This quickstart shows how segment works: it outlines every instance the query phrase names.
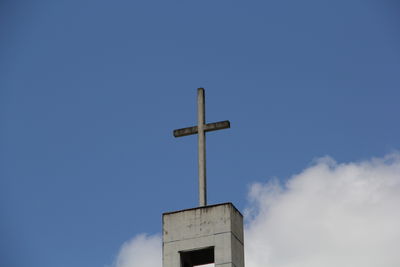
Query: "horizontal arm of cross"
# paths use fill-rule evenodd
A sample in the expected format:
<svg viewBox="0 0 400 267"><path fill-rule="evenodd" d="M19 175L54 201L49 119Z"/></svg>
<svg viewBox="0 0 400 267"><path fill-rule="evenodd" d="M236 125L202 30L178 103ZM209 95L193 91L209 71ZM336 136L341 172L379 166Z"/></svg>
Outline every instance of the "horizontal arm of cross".
<svg viewBox="0 0 400 267"><path fill-rule="evenodd" d="M213 123L209 123L204 126L204 131L206 132L230 128L230 123L227 119L226 121L222 121ZM198 133L198 127L196 126L192 126L194 127L190 127L179 129L174 130L173 133L174 137L179 137L196 134Z"/></svg>

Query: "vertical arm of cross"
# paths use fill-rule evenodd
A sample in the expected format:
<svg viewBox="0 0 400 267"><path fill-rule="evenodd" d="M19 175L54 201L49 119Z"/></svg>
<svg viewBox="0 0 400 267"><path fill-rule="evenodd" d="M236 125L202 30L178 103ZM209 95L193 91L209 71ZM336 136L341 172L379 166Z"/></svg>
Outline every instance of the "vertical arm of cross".
<svg viewBox="0 0 400 267"><path fill-rule="evenodd" d="M198 167L199 189L199 206L206 206L207 204L206 179L206 156L205 129L205 96L204 98L205 93L203 88L198 88L197 105L198 103Z"/></svg>

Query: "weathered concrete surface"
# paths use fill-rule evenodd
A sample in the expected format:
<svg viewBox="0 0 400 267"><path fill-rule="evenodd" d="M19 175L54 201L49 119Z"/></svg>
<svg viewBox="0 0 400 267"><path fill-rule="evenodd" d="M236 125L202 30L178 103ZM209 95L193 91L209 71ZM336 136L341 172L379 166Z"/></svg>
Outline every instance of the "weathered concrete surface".
<svg viewBox="0 0 400 267"><path fill-rule="evenodd" d="M243 230L243 218L239 211L230 203L218 204L220 205L207 206L163 214L163 267L182 267L193 266L187 263L185 266L181 263L181 253L186 255L185 252L190 251L199 252L203 249L212 247L214 250L214 262L216 267L244 267Z"/></svg>

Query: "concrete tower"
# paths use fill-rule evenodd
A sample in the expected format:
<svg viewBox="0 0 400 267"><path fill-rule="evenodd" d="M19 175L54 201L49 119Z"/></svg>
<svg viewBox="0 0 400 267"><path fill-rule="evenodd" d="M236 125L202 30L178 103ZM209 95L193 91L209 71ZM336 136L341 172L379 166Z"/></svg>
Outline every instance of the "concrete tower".
<svg viewBox="0 0 400 267"><path fill-rule="evenodd" d="M199 159L199 207L195 208L171 212L163 213L163 267L190 267L212 263L217 267L244 267L243 217L240 212L236 209L232 203L226 203L214 205L207 205L206 190L205 140L205 132L228 128L230 127L229 121L205 124L205 112L204 89L199 87L198 92L198 125L186 128L175 130L173 136L178 137L194 134L198 134Z"/></svg>

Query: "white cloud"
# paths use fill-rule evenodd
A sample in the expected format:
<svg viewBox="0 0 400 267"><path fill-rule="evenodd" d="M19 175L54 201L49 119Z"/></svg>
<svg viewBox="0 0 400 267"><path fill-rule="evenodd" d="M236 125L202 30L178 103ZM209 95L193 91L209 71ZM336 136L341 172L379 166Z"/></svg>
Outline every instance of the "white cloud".
<svg viewBox="0 0 400 267"><path fill-rule="evenodd" d="M275 181L265 184L254 184L251 188L249 196L253 210L250 214L250 218L246 227L246 267L253 267L269 266L274 267L312 267L321 266L328 267L332 266L351 267L377 267L381 266L390 267L400 266L400 155L391 155L381 159L375 159L358 163L338 164L329 158L320 159L316 163L299 174L294 176L283 187Z"/></svg>
<svg viewBox="0 0 400 267"><path fill-rule="evenodd" d="M124 243L121 248L114 264L115 267L162 267L161 257L162 258L161 250L162 246L162 241L160 235L154 235L150 236L142 234L135 237L131 240Z"/></svg>
<svg viewBox="0 0 400 267"><path fill-rule="evenodd" d="M383 158L355 163L338 164L329 157L322 158L300 173L290 178L287 183L282 184L275 180L265 183L252 184L249 194L249 203L246 215L245 237L246 267L338 267L400 267L400 154L393 154ZM161 267L161 237L140 235L123 245L116 261L115 267Z"/></svg>

